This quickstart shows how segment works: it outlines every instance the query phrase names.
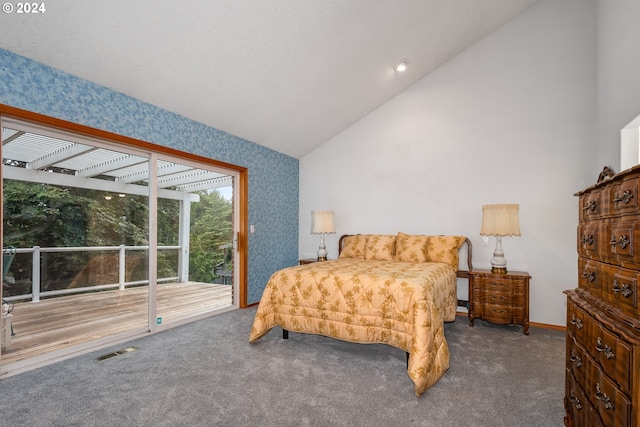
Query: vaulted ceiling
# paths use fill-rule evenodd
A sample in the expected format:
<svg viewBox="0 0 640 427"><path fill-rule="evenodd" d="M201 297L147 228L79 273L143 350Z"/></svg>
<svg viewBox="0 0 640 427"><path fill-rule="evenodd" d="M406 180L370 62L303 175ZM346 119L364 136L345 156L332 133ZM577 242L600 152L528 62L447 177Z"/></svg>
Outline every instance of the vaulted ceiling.
<svg viewBox="0 0 640 427"><path fill-rule="evenodd" d="M472 45L539 0L193 0L189 1L147 0L56 0L44 3L45 12L27 14L3 13L0 23L0 47L205 124L225 131L296 158L300 158ZM393 66L404 58L410 62L405 73L395 72Z"/></svg>

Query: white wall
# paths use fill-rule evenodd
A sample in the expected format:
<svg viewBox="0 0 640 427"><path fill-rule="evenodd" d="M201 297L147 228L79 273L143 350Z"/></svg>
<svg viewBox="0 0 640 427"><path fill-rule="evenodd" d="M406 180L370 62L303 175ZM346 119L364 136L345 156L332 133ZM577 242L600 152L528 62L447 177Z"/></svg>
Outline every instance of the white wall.
<svg viewBox="0 0 640 427"><path fill-rule="evenodd" d="M640 114L640 26L638 22L640 15L640 0L599 0L597 20L598 36L597 88L598 100L598 137L594 168L601 171L604 165L610 165L616 173L620 171L620 130Z"/></svg>
<svg viewBox="0 0 640 427"><path fill-rule="evenodd" d="M334 209L337 233L326 237L330 257L337 257L337 238L344 233L381 233L460 234L468 236L474 244L474 267L487 269L495 244L493 237L488 247L482 247L480 234L481 205L492 203L519 203L522 236L502 239L510 270L527 270L532 276L530 321L558 325L565 324L566 303L562 290L576 287L577 263L576 245L577 201L573 193L595 182L592 169L595 146L595 37L596 5L594 1L574 0L544 0L333 138L300 160L300 257L314 257L317 250L319 237L309 234L311 209ZM466 298L466 287L462 285L458 293Z"/></svg>

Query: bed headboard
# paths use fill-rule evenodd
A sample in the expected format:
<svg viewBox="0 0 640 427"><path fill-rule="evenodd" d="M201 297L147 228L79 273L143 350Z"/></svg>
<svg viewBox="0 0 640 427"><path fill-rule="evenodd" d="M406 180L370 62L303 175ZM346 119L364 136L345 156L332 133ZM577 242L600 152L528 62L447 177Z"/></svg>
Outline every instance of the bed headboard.
<svg viewBox="0 0 640 427"><path fill-rule="evenodd" d="M472 262L472 244L470 240L465 237L465 241L461 247L460 246L460 251L463 251L463 249L466 245L467 270L463 270L458 267L457 276L459 278L469 278L469 272L473 271ZM355 236L351 234L347 234L341 236L339 240L338 251L338 256L341 253L345 242L345 239L350 236Z"/></svg>

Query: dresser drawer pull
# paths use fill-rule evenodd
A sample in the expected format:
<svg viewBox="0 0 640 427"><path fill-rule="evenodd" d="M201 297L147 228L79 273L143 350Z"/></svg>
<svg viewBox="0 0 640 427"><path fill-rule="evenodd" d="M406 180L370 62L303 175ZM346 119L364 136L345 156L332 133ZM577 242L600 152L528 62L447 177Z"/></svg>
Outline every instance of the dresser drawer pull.
<svg viewBox="0 0 640 427"><path fill-rule="evenodd" d="M577 329L582 329L583 325L583 323L581 319L577 319L574 314L573 316L572 314L572 319L570 323L575 326L576 326Z"/></svg>
<svg viewBox="0 0 640 427"><path fill-rule="evenodd" d="M609 410L613 410L615 406L611 403L611 399L605 394L601 392L599 383L597 383L596 386L596 391L595 395L596 399L597 399L603 402L605 406L605 409Z"/></svg>
<svg viewBox="0 0 640 427"><path fill-rule="evenodd" d="M583 272L582 277L590 282L594 282L596 278L596 273L592 271L589 271L585 269Z"/></svg>
<svg viewBox="0 0 640 427"><path fill-rule="evenodd" d="M609 242L613 249L616 245L623 249L625 249L631 242L629 239L628 235L620 235L619 240L616 241L616 237L617 236L613 235L610 240L610 242Z"/></svg>
<svg viewBox="0 0 640 427"><path fill-rule="evenodd" d="M626 205L627 204L633 199L633 195L631 191L629 190L625 190L622 195L623 196L618 196L618 192L617 194L616 192L613 200L615 203L622 202Z"/></svg>
<svg viewBox="0 0 640 427"><path fill-rule="evenodd" d="M583 364L582 361L579 356L578 357L572 349L570 359L571 362L575 363L576 367L580 368Z"/></svg>
<svg viewBox="0 0 640 427"><path fill-rule="evenodd" d="M585 244L589 246L593 245L594 241L594 236L591 234L586 234L582 236L581 242L584 246Z"/></svg>
<svg viewBox="0 0 640 427"><path fill-rule="evenodd" d="M618 293L619 292L626 298L632 295L633 292L627 284L623 284L621 288L616 280L614 280L612 289L614 293Z"/></svg>
<svg viewBox="0 0 640 427"><path fill-rule="evenodd" d="M503 301L506 301L508 298L505 296L501 296L499 297L495 295L491 295L490 298L490 299L494 300L499 299Z"/></svg>
<svg viewBox="0 0 640 427"><path fill-rule="evenodd" d="M500 313L504 314L509 312L508 310L504 309L499 310L497 309L491 309L489 310L493 313Z"/></svg>
<svg viewBox="0 0 640 427"><path fill-rule="evenodd" d="M501 283L493 281L488 283L490 284L488 285L493 286L495 286L504 288L505 286L505 284L503 283Z"/></svg>
<svg viewBox="0 0 640 427"><path fill-rule="evenodd" d="M597 206L597 205L596 201L592 200L588 202L587 202L583 208L583 210L593 212L596 210Z"/></svg>
<svg viewBox="0 0 640 427"><path fill-rule="evenodd" d="M611 347L605 344L603 345L601 337L598 337L597 340L596 350L605 354L606 358L609 359L615 357L615 353L613 352Z"/></svg>
<svg viewBox="0 0 640 427"><path fill-rule="evenodd" d="M572 390L569 400L572 404L573 403L576 408L576 409L581 410L582 408L582 406L580 401L574 394Z"/></svg>

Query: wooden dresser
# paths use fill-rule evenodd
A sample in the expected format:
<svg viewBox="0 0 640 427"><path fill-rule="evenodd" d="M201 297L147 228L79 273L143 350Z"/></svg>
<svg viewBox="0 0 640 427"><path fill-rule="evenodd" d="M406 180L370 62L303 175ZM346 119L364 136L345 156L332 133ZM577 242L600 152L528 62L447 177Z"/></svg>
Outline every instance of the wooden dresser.
<svg viewBox="0 0 640 427"><path fill-rule="evenodd" d="M638 282L640 278L640 204L638 199L640 183L640 167L635 167L575 194L579 197L579 220L577 238L578 262L578 288L567 291L567 332L565 404L566 413L565 426L597 426L608 427L629 426L640 427L640 311L638 307Z"/></svg>

